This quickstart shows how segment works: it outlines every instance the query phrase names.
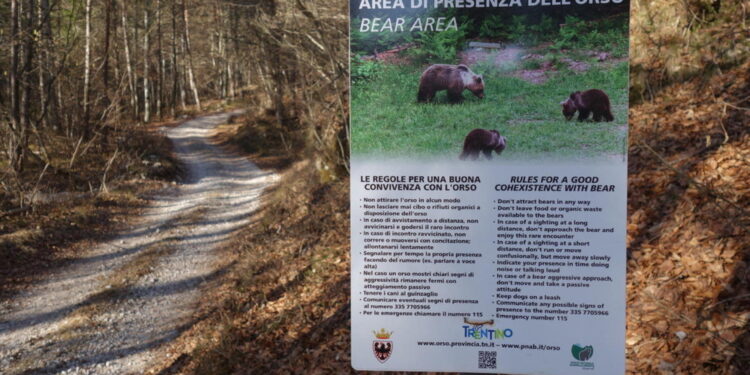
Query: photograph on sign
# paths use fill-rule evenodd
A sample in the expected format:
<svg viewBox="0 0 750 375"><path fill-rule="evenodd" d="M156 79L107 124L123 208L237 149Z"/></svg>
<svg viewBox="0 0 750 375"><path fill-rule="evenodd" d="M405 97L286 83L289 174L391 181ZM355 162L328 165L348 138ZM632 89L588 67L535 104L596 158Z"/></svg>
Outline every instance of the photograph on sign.
<svg viewBox="0 0 750 375"><path fill-rule="evenodd" d="M464 0L350 0L351 126L351 275L352 367L358 370L448 371L526 374L623 374L625 364L625 229L626 221L628 105L628 1Z"/></svg>

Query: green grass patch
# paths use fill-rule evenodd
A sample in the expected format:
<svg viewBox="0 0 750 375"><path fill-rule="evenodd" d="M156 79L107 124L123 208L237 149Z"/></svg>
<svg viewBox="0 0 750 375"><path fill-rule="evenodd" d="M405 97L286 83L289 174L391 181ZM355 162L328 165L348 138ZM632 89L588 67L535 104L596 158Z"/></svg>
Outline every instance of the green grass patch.
<svg viewBox="0 0 750 375"><path fill-rule="evenodd" d="M456 156L460 153L465 135L474 128L496 129L508 138L508 146L502 157L520 158L552 156L583 157L623 153L625 149L625 130L627 126L627 100L628 64L624 62L610 69L594 68L584 73L562 72L542 85L536 85L508 75L485 74L485 99L481 100L465 90L466 101L459 104L448 104L445 91L439 92L434 103L420 104L415 101L421 69L413 67L385 66L376 79L365 82L355 82L352 91L352 151L354 155L413 156ZM615 121L596 123L590 122L564 121L559 103L570 95L572 91L598 88L607 92L610 98Z"/></svg>

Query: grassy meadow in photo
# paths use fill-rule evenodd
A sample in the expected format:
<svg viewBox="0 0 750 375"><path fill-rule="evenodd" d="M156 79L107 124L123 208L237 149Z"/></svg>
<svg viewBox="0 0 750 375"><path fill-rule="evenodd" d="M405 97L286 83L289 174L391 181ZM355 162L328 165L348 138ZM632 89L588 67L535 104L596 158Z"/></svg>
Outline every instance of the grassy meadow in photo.
<svg viewBox="0 0 750 375"><path fill-rule="evenodd" d="M357 156L369 155L442 157L460 154L465 136L475 128L494 129L507 138L507 146L502 157L518 159L553 157L587 158L625 154L627 148L628 84L628 38L627 7L606 9L602 8L576 8L566 12L532 12L490 16L476 11L443 10L440 14L446 17L456 17L460 20L458 29L439 32L414 32L374 33L357 30L358 18L352 23L351 90L352 151ZM446 91L439 91L431 103L417 103L417 93L422 72L433 64L466 64L474 73L483 75L485 99L479 99L466 89L463 94L465 100L458 104L449 103ZM587 122L565 121L560 104L574 91L602 89L609 97L614 118L612 122L593 122L591 114Z"/></svg>
<svg viewBox="0 0 750 375"><path fill-rule="evenodd" d="M422 67L379 64L369 67L370 78L354 82L352 90L352 152L356 155L420 156L459 155L465 135L474 128L496 129L507 138L508 144L503 157L524 157L618 155L626 151L628 66L626 60L607 65L603 64L579 73L564 68L544 83L533 83L515 76L513 67L505 66L502 70L480 63L470 67L475 73L484 75L485 87L485 99L479 99L468 91L464 91L465 100L458 104L449 104L445 90L439 92L432 103L417 103L416 98ZM599 88L609 95L615 120L611 122L590 122L566 121L562 115L560 103L573 92Z"/></svg>

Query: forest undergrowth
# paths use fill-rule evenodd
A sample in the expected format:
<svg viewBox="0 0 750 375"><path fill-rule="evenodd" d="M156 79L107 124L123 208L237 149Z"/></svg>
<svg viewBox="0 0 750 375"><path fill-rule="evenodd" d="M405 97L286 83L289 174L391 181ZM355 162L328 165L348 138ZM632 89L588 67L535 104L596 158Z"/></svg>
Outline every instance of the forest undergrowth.
<svg viewBox="0 0 750 375"><path fill-rule="evenodd" d="M750 314L750 271L748 264L750 185L750 137L747 132L750 85L747 74L750 62L705 79L701 77L668 86L653 100L632 107L629 188L627 339L628 374L682 373L687 374L737 374L750 367L748 321ZM302 369L315 369L312 373L351 373L349 339L349 230L348 179L321 182L307 159L286 168L278 188L268 194L258 222L237 240L239 259L230 284L220 292L221 304L208 326L214 327L196 342L191 363L181 371L204 374L211 369L238 373L283 372L295 373Z"/></svg>
<svg viewBox="0 0 750 375"><path fill-rule="evenodd" d="M37 276L61 266L69 259L75 259L93 243L116 233L134 219L148 203L148 195L180 180L183 172L179 162L173 158L171 141L156 130L160 125L168 126L176 122L161 122L149 127L134 125L115 128L108 136L72 145L66 137L48 137L48 165L33 165L42 163L42 159L32 159L28 168L18 175L4 175L2 185L19 185L0 190L0 259L0 294L10 294L23 288L35 280Z"/></svg>

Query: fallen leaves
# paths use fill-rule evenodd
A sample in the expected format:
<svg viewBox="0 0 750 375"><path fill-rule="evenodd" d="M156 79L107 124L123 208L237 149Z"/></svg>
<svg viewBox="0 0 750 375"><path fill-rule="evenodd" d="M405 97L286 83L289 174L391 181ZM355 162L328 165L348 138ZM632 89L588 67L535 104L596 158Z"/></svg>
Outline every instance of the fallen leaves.
<svg viewBox="0 0 750 375"><path fill-rule="evenodd" d="M739 73L750 71L750 62L721 74L715 75L707 82L699 78L667 88L652 102L633 107L631 111L631 139L636 141L631 150L628 239L632 256L628 268L628 372L632 374L673 373L678 374L739 374L750 368L747 334L750 309L750 279L746 267L750 241L748 208L750 204L750 139L747 132L748 113L739 109L725 108L721 101L740 102L747 108L750 91L748 77ZM644 140L647 147L638 146L637 140Z"/></svg>

